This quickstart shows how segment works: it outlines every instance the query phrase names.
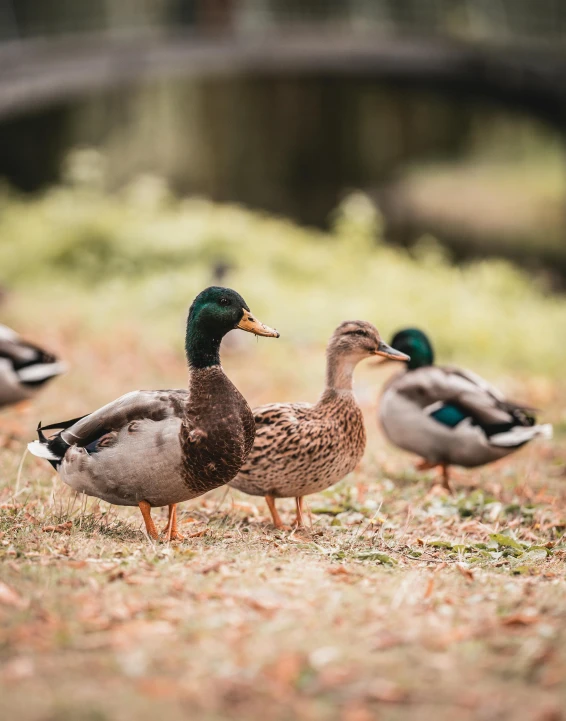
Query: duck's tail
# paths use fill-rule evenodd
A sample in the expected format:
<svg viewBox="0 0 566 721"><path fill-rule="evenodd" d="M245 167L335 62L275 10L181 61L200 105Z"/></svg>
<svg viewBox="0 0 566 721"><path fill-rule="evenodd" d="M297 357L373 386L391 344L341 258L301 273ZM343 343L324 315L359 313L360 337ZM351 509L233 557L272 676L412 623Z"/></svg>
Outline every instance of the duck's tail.
<svg viewBox="0 0 566 721"><path fill-rule="evenodd" d="M550 440L553 436L553 428L551 424L543 424L531 426L516 426L509 430L504 432L492 435L489 439L490 444L501 447L508 447L510 448L519 447L527 443L536 437L540 437Z"/></svg>
<svg viewBox="0 0 566 721"><path fill-rule="evenodd" d="M68 370L67 364L60 361L36 363L20 368L16 371L20 382L26 385L35 386L40 385L51 379L64 373Z"/></svg>
<svg viewBox="0 0 566 721"><path fill-rule="evenodd" d="M43 431L68 427L81 419L73 419L70 421L61 422L42 427L41 422L39 423L37 428L38 440L28 443L28 449L33 455L47 460L56 468L62 461L69 446L61 437L60 432L51 438L47 438Z"/></svg>
<svg viewBox="0 0 566 721"><path fill-rule="evenodd" d="M47 443L36 440L28 443L28 448L29 452L38 457L45 459L51 462L59 463L62 459L50 450Z"/></svg>

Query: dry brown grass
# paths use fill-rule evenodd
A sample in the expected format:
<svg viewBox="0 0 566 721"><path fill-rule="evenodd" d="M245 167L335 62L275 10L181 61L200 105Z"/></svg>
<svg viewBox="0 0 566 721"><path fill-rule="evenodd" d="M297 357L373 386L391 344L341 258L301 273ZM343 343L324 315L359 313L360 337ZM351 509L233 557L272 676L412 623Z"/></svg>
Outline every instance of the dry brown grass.
<svg viewBox="0 0 566 721"><path fill-rule="evenodd" d="M553 443L539 443L492 467L459 474L454 499L432 490L432 475L413 472L410 458L392 450L381 440L374 423L376 390L382 377L367 368L357 375L371 442L361 469L336 488L308 499L312 525L304 532L282 533L272 529L262 500L220 490L182 507L181 526L189 540L173 544L153 544L144 537L138 512L74 498L45 463L27 456L16 496L16 477L25 442L39 417L45 422L81 413L133 387L181 386L186 375L181 354L149 345L138 331L120 334L119 355L109 333L93 341L73 327L49 330L49 345L61 348L74 370L46 391L26 414L4 412L5 445L0 454L0 717L25 721L81 721L179 719L278 719L361 721L398 719L551 721L560 719L566 703L566 606L565 602L566 454L563 431ZM322 381L323 359L319 351L302 350L301 363L281 345L280 366L265 364L259 345L227 355L226 369L253 404L278 399L315 399ZM527 387L510 378L535 401L543 394L549 406L545 420L560 421L566 389L559 385ZM281 502L285 513L291 513L292 502Z"/></svg>

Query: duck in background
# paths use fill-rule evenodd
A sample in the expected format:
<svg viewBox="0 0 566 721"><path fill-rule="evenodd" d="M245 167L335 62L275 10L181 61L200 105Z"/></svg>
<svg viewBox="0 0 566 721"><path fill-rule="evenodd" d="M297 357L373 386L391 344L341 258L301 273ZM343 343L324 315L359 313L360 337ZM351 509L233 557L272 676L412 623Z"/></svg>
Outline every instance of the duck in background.
<svg viewBox="0 0 566 721"><path fill-rule="evenodd" d="M386 437L395 445L420 456L423 460L416 466L420 471L440 466L443 487L451 492L449 466L477 467L497 460L514 452L538 436L552 438L552 425L536 425L533 409L509 401L498 390L474 373L459 368L435 365L433 348L427 334L416 328L408 328L398 332L391 341L396 348L410 356L403 370L391 378L384 388L379 408L379 419Z"/></svg>
<svg viewBox="0 0 566 721"><path fill-rule="evenodd" d="M362 321L345 321L335 330L327 346L326 387L317 403L275 403L259 407L253 410L257 430L253 448L246 462L230 486L251 495L265 496L276 529L289 530L280 517L275 505L275 498L294 497L296 502L296 526L303 526L303 499L305 495L319 492L333 485L353 471L364 453L366 437L362 413L353 394L352 379L355 366L366 357L381 356L392 360L409 361L408 356L383 342L377 330L372 324Z"/></svg>
<svg viewBox="0 0 566 721"><path fill-rule="evenodd" d="M0 325L0 408L31 399L46 383L66 371L67 365L39 347L24 340L15 332L4 325Z"/></svg>
<svg viewBox="0 0 566 721"><path fill-rule="evenodd" d="M49 461L68 485L78 492L97 497L116 505L139 506L149 537L157 539L158 533L151 517L151 507L169 506L169 520L165 530L167 539L181 539L177 526L177 504L205 493L231 480L243 465L253 445L255 434L254 417L246 401L225 374L220 364L219 350L222 339L230 330L237 328L262 336L279 337L278 333L254 318L243 298L232 289L211 286L195 298L188 315L185 346L190 373L188 390L141 390L131 392L83 417L38 428L39 440L28 445L32 453ZM59 433L47 439L44 430L61 429Z"/></svg>

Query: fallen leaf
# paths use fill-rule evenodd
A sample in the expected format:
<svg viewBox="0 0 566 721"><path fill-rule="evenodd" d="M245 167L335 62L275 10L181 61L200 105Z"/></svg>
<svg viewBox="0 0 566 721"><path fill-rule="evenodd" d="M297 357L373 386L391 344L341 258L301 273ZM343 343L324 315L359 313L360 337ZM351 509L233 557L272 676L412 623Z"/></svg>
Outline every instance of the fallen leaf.
<svg viewBox="0 0 566 721"><path fill-rule="evenodd" d="M428 542L428 546L429 546L433 548L442 548L451 549L452 547L452 543L448 541L440 540L434 540Z"/></svg>
<svg viewBox="0 0 566 721"><path fill-rule="evenodd" d="M87 562L84 560L68 560L67 565L71 568L78 569L83 568L87 566Z"/></svg>
<svg viewBox="0 0 566 721"><path fill-rule="evenodd" d="M300 675L304 664L304 658L300 655L296 653L284 653L271 664L264 669L265 676L285 691L294 686Z"/></svg>
<svg viewBox="0 0 566 721"><path fill-rule="evenodd" d="M120 568L113 568L108 574L108 582L113 582L117 580L123 580L126 576L124 569Z"/></svg>
<svg viewBox="0 0 566 721"><path fill-rule="evenodd" d="M495 533L497 534L490 534L489 538L500 546L511 548L518 551L523 552L524 548L514 539L510 537L503 534Z"/></svg>
<svg viewBox="0 0 566 721"><path fill-rule="evenodd" d="M144 583L148 583L152 581L152 578L148 576L132 575L124 575L124 579L127 585L143 585Z"/></svg>
<svg viewBox="0 0 566 721"><path fill-rule="evenodd" d="M220 560L210 564L198 570L198 572L205 575L209 573L218 571L224 566L233 562L226 560Z"/></svg>
<svg viewBox="0 0 566 721"><path fill-rule="evenodd" d="M430 577L428 581L424 596L424 599L427 599L431 597L434 588L435 582L435 581L434 577Z"/></svg>
<svg viewBox="0 0 566 721"><path fill-rule="evenodd" d="M404 644L404 640L400 637L386 630L385 630L378 634L377 638L372 648L377 651L380 650L385 650L399 646Z"/></svg>
<svg viewBox="0 0 566 721"><path fill-rule="evenodd" d="M386 679L377 679L372 682L367 694L370 699L383 702L392 703L399 703L404 702L407 698L407 693L401 689L399 685Z"/></svg>
<svg viewBox="0 0 566 721"><path fill-rule="evenodd" d="M341 721L375 721L375 715L369 711L366 707L357 702L353 702L344 708L341 717Z"/></svg>
<svg viewBox="0 0 566 721"><path fill-rule="evenodd" d="M563 721L564 717L563 712L559 706L552 704L540 709L539 713L534 717L534 721Z"/></svg>
<svg viewBox="0 0 566 721"><path fill-rule="evenodd" d="M27 602L12 588L6 584L0 581L0 603L7 606L10 606L21 609L27 607Z"/></svg>
<svg viewBox="0 0 566 721"><path fill-rule="evenodd" d="M540 621L540 617L535 614L527 614L519 612L502 618L500 620L501 624L504 625L511 626L515 625L520 626L526 626L535 624Z"/></svg>
<svg viewBox="0 0 566 721"><path fill-rule="evenodd" d="M462 576L469 582L474 582L474 575L472 571L461 563L455 563L456 567Z"/></svg>
<svg viewBox="0 0 566 721"><path fill-rule="evenodd" d="M332 567L327 570L328 575L341 576L346 576L359 575L357 574L353 574L350 570L343 566L339 566L335 567Z"/></svg>
<svg viewBox="0 0 566 721"><path fill-rule="evenodd" d="M237 599L242 601L252 609L268 616L273 615L280 607L276 605L270 605L263 603L257 599L250 597L237 597Z"/></svg>
<svg viewBox="0 0 566 721"><path fill-rule="evenodd" d="M47 525L42 528L42 532L52 532L65 534L70 535L70 530L74 524L71 521L56 525Z"/></svg>
<svg viewBox="0 0 566 721"><path fill-rule="evenodd" d="M396 561L386 554L379 552L369 551L371 552L363 552L356 555L356 558L360 560L373 560L385 565L392 565L396 564Z"/></svg>
<svg viewBox="0 0 566 721"><path fill-rule="evenodd" d="M19 657L11 660L4 665L1 670L1 676L3 680L11 683L30 678L34 673L34 665L32 659L28 657Z"/></svg>
<svg viewBox="0 0 566 721"><path fill-rule="evenodd" d="M209 528L206 528L191 534L189 534L188 538L194 538L201 537L208 533Z"/></svg>
<svg viewBox="0 0 566 721"><path fill-rule="evenodd" d="M154 698L165 698L179 695L181 688L179 684L174 680L166 678L147 678L139 681L138 686L139 691L144 695Z"/></svg>

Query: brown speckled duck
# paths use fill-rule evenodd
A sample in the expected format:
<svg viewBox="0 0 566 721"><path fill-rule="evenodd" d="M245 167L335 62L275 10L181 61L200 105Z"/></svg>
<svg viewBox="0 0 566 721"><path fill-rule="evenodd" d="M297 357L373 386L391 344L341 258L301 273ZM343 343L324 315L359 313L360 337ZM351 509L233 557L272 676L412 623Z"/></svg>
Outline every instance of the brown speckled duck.
<svg viewBox="0 0 566 721"><path fill-rule="evenodd" d="M38 428L39 440L28 445L31 452L50 461L65 482L75 490L118 505L139 506L149 537L159 538L149 510L155 506L169 505L168 538L181 538L177 529L176 504L196 497L231 480L242 466L253 445L255 430L253 415L246 401L224 373L219 358L220 343L226 333L237 328L263 336L278 337L278 333L264 325L252 316L243 298L232 289L211 286L197 296L189 311L186 335L186 353L190 370L189 390L134 391L81 418ZM48 440L42 431L63 429Z"/></svg>
<svg viewBox="0 0 566 721"><path fill-rule="evenodd" d="M378 355L395 360L408 360L408 356L395 350L382 341L378 331L372 324L362 321L345 321L336 329L327 346L327 377L325 390L317 403L276 403L253 409L257 428L254 446L247 460L236 477L229 485L248 494L265 496L275 527L279 529L286 529L276 509L275 498L296 497L297 525L303 526L302 508L303 496L325 490L355 469L364 452L366 437L362 414L352 391L352 377L355 366L365 358Z"/></svg>

